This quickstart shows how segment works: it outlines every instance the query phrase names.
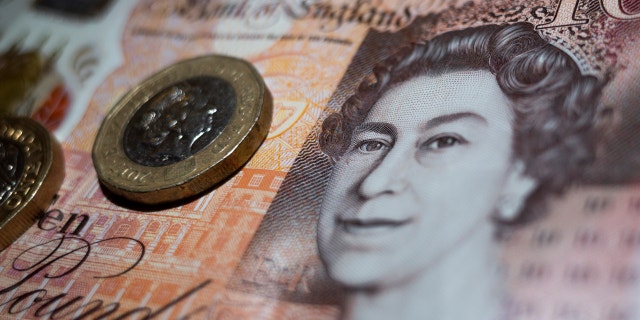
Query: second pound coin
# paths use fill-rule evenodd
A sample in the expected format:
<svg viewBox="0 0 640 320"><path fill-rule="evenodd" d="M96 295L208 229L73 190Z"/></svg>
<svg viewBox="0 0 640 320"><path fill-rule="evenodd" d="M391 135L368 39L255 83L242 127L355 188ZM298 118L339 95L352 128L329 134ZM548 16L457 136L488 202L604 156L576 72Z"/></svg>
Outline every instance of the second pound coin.
<svg viewBox="0 0 640 320"><path fill-rule="evenodd" d="M127 93L113 108L102 123L93 148L92 157L99 179L105 187L114 194L139 203L158 204L176 201L196 195L219 183L244 165L256 151L268 133L272 115L272 99L260 75L248 62L235 58L212 55L188 60L174 64L147 79Z"/></svg>
<svg viewBox="0 0 640 320"><path fill-rule="evenodd" d="M49 205L61 186L64 176L64 160L62 148L55 138L41 125L32 119L19 117L1 117L0 122L0 250L6 248L36 222Z"/></svg>

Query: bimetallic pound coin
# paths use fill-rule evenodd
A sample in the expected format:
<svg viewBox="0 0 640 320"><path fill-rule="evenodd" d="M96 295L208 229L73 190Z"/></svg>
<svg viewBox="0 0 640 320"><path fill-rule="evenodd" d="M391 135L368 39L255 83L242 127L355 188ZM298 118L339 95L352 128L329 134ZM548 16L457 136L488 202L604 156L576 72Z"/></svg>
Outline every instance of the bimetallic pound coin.
<svg viewBox="0 0 640 320"><path fill-rule="evenodd" d="M238 170L253 155L267 135L272 115L272 99L260 75L248 62L235 58L212 55L188 60L172 65L147 79L127 93L113 108L102 123L93 148L93 162L101 183L115 195L143 204L158 204L172 202L193 196L211 188Z"/></svg>
<svg viewBox="0 0 640 320"><path fill-rule="evenodd" d="M36 121L26 118L0 118L0 250L6 248L30 227L46 209L59 189L64 177L64 161L61 146L49 132Z"/></svg>

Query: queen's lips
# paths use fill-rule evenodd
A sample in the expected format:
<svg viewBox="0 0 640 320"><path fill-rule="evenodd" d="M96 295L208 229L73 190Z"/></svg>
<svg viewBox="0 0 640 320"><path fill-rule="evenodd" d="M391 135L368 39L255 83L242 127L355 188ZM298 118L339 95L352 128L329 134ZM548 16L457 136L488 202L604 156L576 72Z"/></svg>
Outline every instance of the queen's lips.
<svg viewBox="0 0 640 320"><path fill-rule="evenodd" d="M401 220L378 218L367 219L353 218L346 218L336 217L336 225L338 226L348 233L357 234L364 234L382 232L392 230L403 226L409 223L412 219L405 219Z"/></svg>

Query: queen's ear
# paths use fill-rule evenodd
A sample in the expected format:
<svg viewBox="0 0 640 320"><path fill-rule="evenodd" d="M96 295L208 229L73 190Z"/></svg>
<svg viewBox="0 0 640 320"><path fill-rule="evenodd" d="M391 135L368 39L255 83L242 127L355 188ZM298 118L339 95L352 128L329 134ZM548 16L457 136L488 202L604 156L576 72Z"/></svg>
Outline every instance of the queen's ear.
<svg viewBox="0 0 640 320"><path fill-rule="evenodd" d="M509 171L501 194L496 205L496 218L502 221L514 221L518 216L524 207L525 202L528 197L535 189L538 185L537 180L525 174L525 164L520 160L515 160Z"/></svg>

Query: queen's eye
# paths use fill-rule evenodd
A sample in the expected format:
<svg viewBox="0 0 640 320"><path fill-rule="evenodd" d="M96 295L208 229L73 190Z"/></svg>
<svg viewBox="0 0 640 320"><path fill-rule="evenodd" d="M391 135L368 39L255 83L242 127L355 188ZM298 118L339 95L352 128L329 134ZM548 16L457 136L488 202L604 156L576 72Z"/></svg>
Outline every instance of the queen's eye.
<svg viewBox="0 0 640 320"><path fill-rule="evenodd" d="M432 150L436 150L451 147L456 145L465 143L465 139L451 135L446 135L442 136L438 136L428 140L423 146L424 149Z"/></svg>
<svg viewBox="0 0 640 320"><path fill-rule="evenodd" d="M360 151L365 152L373 152L382 150L386 148L387 146L386 144L380 141L374 140L367 140L358 144L357 147Z"/></svg>

